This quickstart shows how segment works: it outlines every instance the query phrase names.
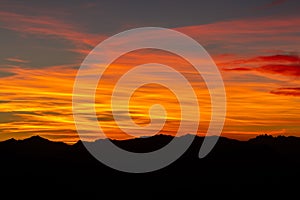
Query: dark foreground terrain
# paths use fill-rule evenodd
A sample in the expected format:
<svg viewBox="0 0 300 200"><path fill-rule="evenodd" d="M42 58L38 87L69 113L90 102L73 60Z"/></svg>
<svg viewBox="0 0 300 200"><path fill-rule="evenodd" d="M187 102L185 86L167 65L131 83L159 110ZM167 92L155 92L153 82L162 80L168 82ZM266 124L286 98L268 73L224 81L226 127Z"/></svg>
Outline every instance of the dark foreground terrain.
<svg viewBox="0 0 300 200"><path fill-rule="evenodd" d="M164 169L149 173L141 174L133 174L116 171L102 164L89 154L81 142L71 145L59 142L53 142L37 136L22 140L11 139L0 143L1 183L6 188L36 188L53 191L61 190L73 192L87 191L91 192L95 191L108 192L102 188L121 188L126 187L141 190L151 187L155 189L163 188L174 191L180 188L201 190L201 185L220 184L225 186L232 185L236 188L246 184L252 184L256 188L246 188L250 190L261 188L256 185L275 185L274 189L291 184L298 186L300 182L300 138L279 136L275 137L264 135L245 141L240 141L221 137L212 152L205 158L199 159L198 154L203 138L197 136L192 145L182 157ZM123 148L137 152L144 152L157 149L169 142L173 138L169 136L158 135L153 137L122 141L114 141L115 144Z"/></svg>

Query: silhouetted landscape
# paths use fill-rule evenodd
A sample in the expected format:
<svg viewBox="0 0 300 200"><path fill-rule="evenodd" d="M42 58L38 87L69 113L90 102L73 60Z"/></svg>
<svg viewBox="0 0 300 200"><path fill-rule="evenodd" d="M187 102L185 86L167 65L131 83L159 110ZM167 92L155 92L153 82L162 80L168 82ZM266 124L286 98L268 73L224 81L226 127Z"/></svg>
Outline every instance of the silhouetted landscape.
<svg viewBox="0 0 300 200"><path fill-rule="evenodd" d="M37 185L51 182L55 182L74 189L93 186L97 186L93 184L87 184L96 181L102 184L109 180L117 182L114 184L128 184L127 180L136 181L138 183L156 180L160 186L167 185L177 187L184 185L188 181L194 180L199 184L257 184L266 183L273 184L286 183L297 181L300 177L300 138L296 137L288 137L282 136L274 137L267 135L262 135L247 141L240 141L223 137L219 138L218 142L215 147L209 155L202 159L198 158L199 149L204 137L196 137L193 143L183 156L167 167L157 171L143 174L132 174L117 171L106 166L99 162L86 150L81 141L73 145L68 145L61 142L54 142L43 138L39 136L35 136L22 140L11 139L0 143L1 177L2 180L8 180L18 183L26 184L26 180L36 180ZM160 148L169 142L173 138L170 136L158 135L148 138L142 138L120 141L112 141L117 145L125 149L137 152L143 152L152 151ZM100 140L98 142L104 142Z"/></svg>

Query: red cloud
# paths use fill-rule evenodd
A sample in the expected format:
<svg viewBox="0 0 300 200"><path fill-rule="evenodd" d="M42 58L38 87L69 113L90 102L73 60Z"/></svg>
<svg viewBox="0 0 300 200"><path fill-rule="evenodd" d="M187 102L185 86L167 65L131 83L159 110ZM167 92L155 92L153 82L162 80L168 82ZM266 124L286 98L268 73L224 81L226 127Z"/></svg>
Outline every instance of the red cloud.
<svg viewBox="0 0 300 200"><path fill-rule="evenodd" d="M252 59L254 60L263 61L274 62L272 61L281 62L300 62L300 60L299 56L295 55L273 55L271 56L260 56L256 58Z"/></svg>
<svg viewBox="0 0 300 200"><path fill-rule="evenodd" d="M293 96L300 96L300 88L277 88L279 89L273 90L269 93L278 95Z"/></svg>
<svg viewBox="0 0 300 200"><path fill-rule="evenodd" d="M286 76L300 76L300 65L279 65L273 64L275 65L267 65L256 68L252 69L254 70L257 71L264 73L276 74L280 74Z"/></svg>
<svg viewBox="0 0 300 200"><path fill-rule="evenodd" d="M293 55L273 55L269 56L260 56L248 59L243 59L235 60L223 63L220 63L220 65L227 66L236 66L238 67L228 68L223 68L224 71L255 71L268 74L277 74L287 76L296 76L296 77L300 76L300 60L299 56ZM246 65L248 67L242 67ZM260 67L254 67L258 65Z"/></svg>
<svg viewBox="0 0 300 200"><path fill-rule="evenodd" d="M226 42L227 44L234 43L244 43L258 41L266 42L267 41L282 41L282 40L291 42L291 41L295 40L299 41L299 36L295 35L295 33L299 33L300 29L298 25L300 21L300 17L288 17L284 18L277 19L267 18L245 19L237 20L216 22L216 23L182 27L175 28L180 31L197 39L205 43L213 41L218 43L222 42Z"/></svg>
<svg viewBox="0 0 300 200"><path fill-rule="evenodd" d="M270 8L274 6L280 5L286 2L288 0L273 0L272 2L264 5L258 8L261 9L266 9Z"/></svg>
<svg viewBox="0 0 300 200"><path fill-rule="evenodd" d="M95 45L106 37L100 35L84 33L77 27L72 24L68 23L55 19L51 17L43 16L30 16L24 15L8 12L0 12L0 27L10 30L16 31L22 33L32 34L36 35L40 37L54 37L67 40L80 47L87 46L93 47Z"/></svg>
<svg viewBox="0 0 300 200"><path fill-rule="evenodd" d="M264 73L274 74L278 74L286 76L300 76L300 65L284 65L276 64L272 64L270 65L264 65L259 67L253 68L240 67L228 69L222 69L225 71L256 71Z"/></svg>
<svg viewBox="0 0 300 200"><path fill-rule="evenodd" d="M239 68L235 68L227 69L229 68L224 68L223 71L253 71L251 70L253 69L249 68L237 67Z"/></svg>

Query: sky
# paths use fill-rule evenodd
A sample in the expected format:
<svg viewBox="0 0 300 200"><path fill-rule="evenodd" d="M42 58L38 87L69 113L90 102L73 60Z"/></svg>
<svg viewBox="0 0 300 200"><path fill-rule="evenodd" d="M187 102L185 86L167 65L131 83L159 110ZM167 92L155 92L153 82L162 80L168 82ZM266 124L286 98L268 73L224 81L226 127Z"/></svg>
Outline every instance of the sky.
<svg viewBox="0 0 300 200"><path fill-rule="evenodd" d="M263 134L294 136L300 136L300 78L300 27L299 0L246 0L156 1L85 1L81 0L67 1L34 1L0 0L0 7L0 141L11 138L22 139L36 134L52 140L73 143L79 139L74 122L72 110L72 95L74 81L79 68L86 57L95 46L108 38L125 30L143 27L162 27L178 31L192 38L202 45L216 64L223 78L227 99L227 111L222 136L244 140ZM205 83L196 73L190 63L174 54L165 51L144 49L123 55L113 62L98 85L95 104L99 125L110 138L123 139L129 138L115 122L111 109L111 97L113 87L125 72L135 66L148 63L160 63L174 68L180 72L189 80L195 91L200 107L201 115L197 134L205 135L210 121L211 113L211 103ZM149 84L135 90L132 95L129 106L132 120L142 128L151 122L149 112L151 105L159 103L164 106L166 113L166 121L159 133L174 135L182 119L192 122L199 120L192 117L186 120L182 118L175 94L167 88L156 84ZM153 66L135 78L146 80L151 78L172 80L172 73L165 70L161 71ZM139 136L147 135L148 132L138 131ZM119 116L124 116L123 111L119 109ZM185 130L189 134L189 124ZM128 94L125 86L124 95ZM151 116L158 119L162 116ZM183 98L188 102L188 98Z"/></svg>

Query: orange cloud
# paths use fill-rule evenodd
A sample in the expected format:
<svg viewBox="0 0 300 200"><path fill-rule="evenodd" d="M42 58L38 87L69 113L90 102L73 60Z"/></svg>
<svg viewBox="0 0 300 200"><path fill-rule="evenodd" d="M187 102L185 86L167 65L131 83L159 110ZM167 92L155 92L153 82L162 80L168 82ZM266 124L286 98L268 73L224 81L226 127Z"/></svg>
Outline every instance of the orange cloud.
<svg viewBox="0 0 300 200"><path fill-rule="evenodd" d="M213 57L220 68L225 68L222 72L226 87L228 112L223 134L238 138L248 137L267 131L272 131L278 133L282 130L299 135L299 103L296 99L288 95L298 96L298 88L291 85L283 87L273 80L266 78L271 74L299 77L299 57L295 55L270 55L253 56L253 52L247 49L254 49L257 55L257 50L271 49L275 46L283 49L287 46L291 49L297 49L299 38L294 34L300 32L299 24L300 19L286 19L238 20L188 27L182 27L176 29L193 37L205 45L214 44L216 48L225 47L231 50L221 55L213 52ZM72 99L73 83L77 71L68 65L47 67L43 69L25 69L15 66L5 69L6 72L12 72L11 76L0 77L0 132L6 134L1 134L0 139L6 139L12 137L20 138L37 133L51 139L73 143L78 140L72 114ZM210 120L210 114L211 108L209 94L205 84L198 74L186 60L167 52L148 50L129 53L117 59L106 71L99 84L95 106L99 123L111 138L123 139L127 137L115 123L110 107L112 91L116 82L123 74L134 66L146 63L160 63L170 66L183 74L191 83L194 88L200 104L201 119L198 134L205 134ZM47 17L35 18L14 13L0 12L1 27L11 30L47 38L63 39L73 43L75 51L86 54L86 47L91 47L101 40L103 36L98 36L81 32L73 25ZM138 124L143 126L149 123L149 108L155 101L163 104L169 112L166 123L161 133L174 135L181 119L176 97L166 88L151 85L147 85L136 90L131 99L130 110L132 119ZM258 80L257 74L248 72L254 72L268 75ZM146 76L137 78L146 78L156 75L150 73ZM269 42L263 44L259 41ZM9 61L18 62L16 59ZM240 71L246 72L241 75ZM124 94L128 94L125 89ZM196 119L191 117L191 121Z"/></svg>
<svg viewBox="0 0 300 200"><path fill-rule="evenodd" d="M210 119L210 101L208 92L205 84L196 70L186 60L171 53L160 50L152 50L148 49L144 50L134 51L123 55L113 62L105 72L99 84L97 100L99 107L97 107L101 121L100 122L102 128L113 138L117 137L126 138L123 132L119 130L113 119L111 108L111 98L113 90L118 80L128 71L134 67L146 63L160 63L171 67L184 75L189 81L195 90L201 106L201 124L198 132L206 132L207 127ZM175 95L161 86L151 84L149 85L145 85L137 90L130 99L132 99L130 113L134 121L141 125L149 123L149 110L152 104L162 104L168 113L164 128L159 132L163 133L167 133L170 135L175 135L177 131L178 123L183 120L180 116L180 110L178 110L178 102ZM150 77L154 79L151 81L159 81L159 77L155 77L155 73L164 74L164 71L155 72L153 69L154 74L148 73L148 77L136 77L136 79L147 79ZM165 74L165 79L172 78L170 74ZM198 119L191 118L193 119L184 119L193 121ZM124 95L129 95L128 92L124 91ZM142 132L139 134L142 135L146 133ZM188 134L189 127L186 128ZM177 94L183 96L184 92L181 94Z"/></svg>
<svg viewBox="0 0 300 200"><path fill-rule="evenodd" d="M65 66L55 66L44 69L26 69L18 68L10 69L16 75L0 78L0 94L1 98L0 107L0 132L5 133L1 135L1 140L12 137L23 138L30 135L37 134L55 140L73 143L78 140L72 114L72 96L73 84L76 74L76 70ZM258 82L253 81L241 82L235 79L230 79L225 84L227 92L227 117L224 130L222 135L240 139L245 139L267 131L278 131L284 128L288 134L298 132L299 116L298 102L285 95L274 95L268 92L275 87L274 83ZM143 126L149 123L149 117L148 112L151 105L158 102L164 105L169 114L165 125L160 133L174 135L181 119L177 99L167 90L161 87L150 85L138 89L132 96L130 110L132 119L138 124ZM108 68L103 79L98 83L101 87L97 89L96 107L99 123L111 138L123 139L130 137L119 130L113 118L110 108L110 98L114 84L123 73L135 64L141 64L142 60L128 59L132 56L137 59L139 52L133 52L127 56L121 57ZM170 54L166 53L165 58L162 52L157 52L161 62L177 69L187 76L194 86L199 100L201 116L200 125L198 132L199 136L205 134L210 118L210 103L209 94L204 83L194 78L199 76L188 66L189 64L177 57L170 59ZM155 60L152 51L147 59L146 53L142 51L141 56L148 62ZM285 90L281 89L281 93L291 91L291 88ZM227 76L227 72L222 72L223 76ZM283 114L287 109L288 115ZM9 115L12 120L7 121ZM7 120L1 122L1 118Z"/></svg>
<svg viewBox="0 0 300 200"><path fill-rule="evenodd" d="M0 96L3 103L0 104L0 109L3 119L10 115L14 120L6 121L6 123L0 123L1 140L13 137L19 138L23 138L29 135L36 134L42 135L46 134L48 138L55 140L59 140L64 137L63 141L68 142L73 142L77 141L77 137L73 121L71 109L71 102L73 81L76 71L67 67L60 66L58 67L54 66L46 69L34 69L10 68L9 70L13 71L14 75L0 78Z"/></svg>

